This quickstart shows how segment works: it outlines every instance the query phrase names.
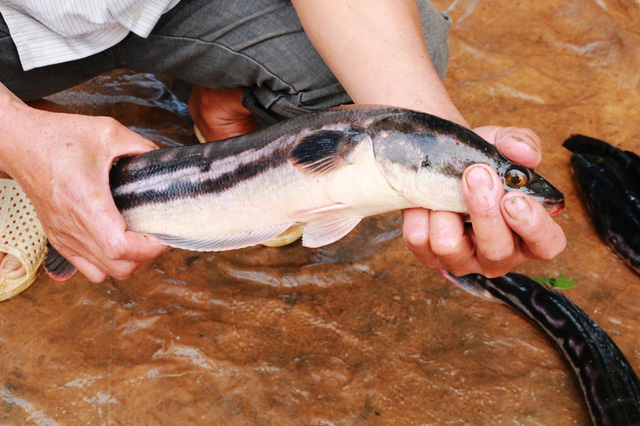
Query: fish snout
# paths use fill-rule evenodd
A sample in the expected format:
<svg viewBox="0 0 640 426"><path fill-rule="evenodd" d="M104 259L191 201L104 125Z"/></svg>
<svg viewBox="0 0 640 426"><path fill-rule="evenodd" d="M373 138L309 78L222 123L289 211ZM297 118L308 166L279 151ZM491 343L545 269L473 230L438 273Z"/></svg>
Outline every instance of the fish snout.
<svg viewBox="0 0 640 426"><path fill-rule="evenodd" d="M550 216L556 216L565 206L565 199L563 193L558 190L546 181L541 179L534 185L534 190L530 195L543 206Z"/></svg>
<svg viewBox="0 0 640 426"><path fill-rule="evenodd" d="M538 175L532 173L533 177L531 181L526 186L521 189L542 205L550 216L556 216L565 206L565 198L562 192L557 189L543 178Z"/></svg>

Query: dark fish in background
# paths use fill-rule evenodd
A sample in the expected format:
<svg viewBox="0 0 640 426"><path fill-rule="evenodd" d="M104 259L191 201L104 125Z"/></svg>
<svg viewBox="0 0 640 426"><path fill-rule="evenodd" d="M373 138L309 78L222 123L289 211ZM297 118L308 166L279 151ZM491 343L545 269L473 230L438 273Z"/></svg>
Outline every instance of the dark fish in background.
<svg viewBox="0 0 640 426"><path fill-rule="evenodd" d="M157 237L169 246L198 251L218 251L236 249L263 243L277 236L292 226L303 226L302 245L315 248L337 241L348 233L365 217L411 207L466 213L461 190L461 176L466 167L475 163L485 163L496 170L506 191L519 190L540 201L552 215L564 207L563 195L536 173L505 158L495 147L467 128L431 115L403 109L383 107L352 107L328 110L291 119L257 132L217 142L159 150L121 159L111 168L110 181L112 194L129 230ZM74 269L52 249L44 265L48 274L63 281Z"/></svg>
<svg viewBox="0 0 640 426"><path fill-rule="evenodd" d="M581 135L573 135L564 142L563 146L573 152L571 159L571 166L574 178L598 234L612 249L616 254L636 272L640 274L640 157L632 152L619 149L601 140Z"/></svg>
<svg viewBox="0 0 640 426"><path fill-rule="evenodd" d="M562 294L521 274L510 273L502 277L489 279L477 274L456 277L445 271L441 271L445 277L462 289L482 298L504 302L541 328L554 342L561 351L572 370L579 383L592 420L595 425L619 426L640 424L640 380L620 350L608 335L580 308Z"/></svg>

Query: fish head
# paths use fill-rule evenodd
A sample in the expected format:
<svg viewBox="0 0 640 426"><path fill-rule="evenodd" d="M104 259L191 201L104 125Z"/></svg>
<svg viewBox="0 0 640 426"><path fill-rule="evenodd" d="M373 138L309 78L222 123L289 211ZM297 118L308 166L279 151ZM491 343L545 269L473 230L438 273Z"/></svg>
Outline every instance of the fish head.
<svg viewBox="0 0 640 426"><path fill-rule="evenodd" d="M433 164L438 152L431 148L438 143L432 135L398 133L385 131L373 138L373 144L377 164L391 187L414 205L434 210L461 212L466 212L466 207L461 193L460 180L464 166L457 167L452 160L447 166Z"/></svg>
<svg viewBox="0 0 640 426"><path fill-rule="evenodd" d="M374 154L378 165L390 185L404 197L417 206L433 210L467 213L467 209L462 194L461 179L466 168L472 164L483 163L495 169L502 181L506 192L517 190L524 192L540 202L550 214L557 214L564 206L564 197L559 191L532 170L517 164L502 156L495 146L489 143L470 130L455 123L427 114L411 111L406 111L380 118L369 125L367 131L373 142Z"/></svg>
<svg viewBox="0 0 640 426"><path fill-rule="evenodd" d="M558 214L565 206L563 194L540 175L530 169L513 162L501 156L502 160L496 170L502 181L505 192L518 191L525 193L541 204L551 216Z"/></svg>

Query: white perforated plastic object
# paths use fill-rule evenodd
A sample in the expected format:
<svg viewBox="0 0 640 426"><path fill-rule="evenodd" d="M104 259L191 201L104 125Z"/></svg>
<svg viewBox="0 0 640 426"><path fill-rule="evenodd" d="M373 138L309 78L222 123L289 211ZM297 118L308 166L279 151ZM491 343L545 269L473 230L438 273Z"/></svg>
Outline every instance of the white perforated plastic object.
<svg viewBox="0 0 640 426"><path fill-rule="evenodd" d="M27 273L23 276L15 279L7 279L0 276L0 301L8 299L27 289L35 280L40 266L45 257L47 240L40 222L37 217L32 205L26 195L14 180L7 179L0 179L0 251L13 255L21 261Z"/></svg>

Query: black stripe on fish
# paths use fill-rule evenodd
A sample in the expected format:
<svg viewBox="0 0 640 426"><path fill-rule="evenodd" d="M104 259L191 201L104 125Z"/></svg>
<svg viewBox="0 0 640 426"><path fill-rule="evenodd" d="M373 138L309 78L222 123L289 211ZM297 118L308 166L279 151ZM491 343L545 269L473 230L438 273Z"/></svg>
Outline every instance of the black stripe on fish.
<svg viewBox="0 0 640 426"><path fill-rule="evenodd" d="M640 424L640 380L620 350L610 337L580 308L565 296L521 274L511 273L501 277L489 279L477 274L456 277L445 271L441 271L445 277L463 289L475 295L482 297L490 296L507 304L536 324L548 335L561 350L578 380L594 424L618 426Z"/></svg>
<svg viewBox="0 0 640 426"><path fill-rule="evenodd" d="M305 133L327 130L336 130L348 132L354 132L356 127L360 130L368 124L365 123L390 115L406 114L405 110L395 108L379 107L369 109L353 108L343 108L331 109L290 119L256 132L219 141L202 144L157 150L130 158L121 159L118 163L128 161L128 168L120 170L126 173L113 172L114 184L119 186L152 176L169 174L178 170L198 164L202 167L209 167L212 162L235 157L250 152L257 152L267 147L278 139L285 138L292 144L297 140L299 136ZM339 123L343 123L341 129L335 128Z"/></svg>
<svg viewBox="0 0 640 426"><path fill-rule="evenodd" d="M270 169L277 167L286 161L286 157L280 153L275 152L272 156L261 157L252 162L240 165L231 171L222 174L213 179L199 179L200 169L197 165L191 165L194 169L194 173L184 177L174 179L172 183L161 189L152 189L141 192L132 191L121 194L114 190L113 197L116 205L120 212L146 204L161 203L180 198L191 198L206 194L217 194L230 189L239 183L250 179ZM114 166L116 173L123 173ZM112 185L118 180L111 180ZM167 166L171 168L170 162Z"/></svg>
<svg viewBox="0 0 640 426"><path fill-rule="evenodd" d="M268 144L261 144L261 138L256 139L253 133L235 138L198 145L164 149L148 152L137 156L122 158L117 161L112 168L110 175L111 188L119 187L156 176L170 175L180 170L197 167L202 173L207 172L211 169L212 163L252 151L258 151Z"/></svg>
<svg viewBox="0 0 640 426"><path fill-rule="evenodd" d="M121 211L152 203L161 203L179 198L190 198L205 194L218 194L281 165L289 160L304 172L316 174L326 173L348 162L347 158L364 134L363 129L357 129L347 126L345 130L321 130L309 132L299 139L294 135L285 135L273 141L273 149L268 149L270 144L259 144L260 149L253 148L239 152L235 149L229 149L229 142L239 142L237 138L219 142L213 142L198 150L184 150L180 157L176 156L174 151L163 154L155 151L132 158L124 159L113 166L110 175L113 196L117 207ZM136 192L135 183L165 175L170 178L172 174L190 168L194 170L190 173L177 174L168 185ZM236 153L238 166L213 178L206 178L206 173L229 157L229 151ZM132 190L123 191L123 185L134 184ZM262 139L262 132L252 134L254 139ZM165 174L159 171L166 170Z"/></svg>

